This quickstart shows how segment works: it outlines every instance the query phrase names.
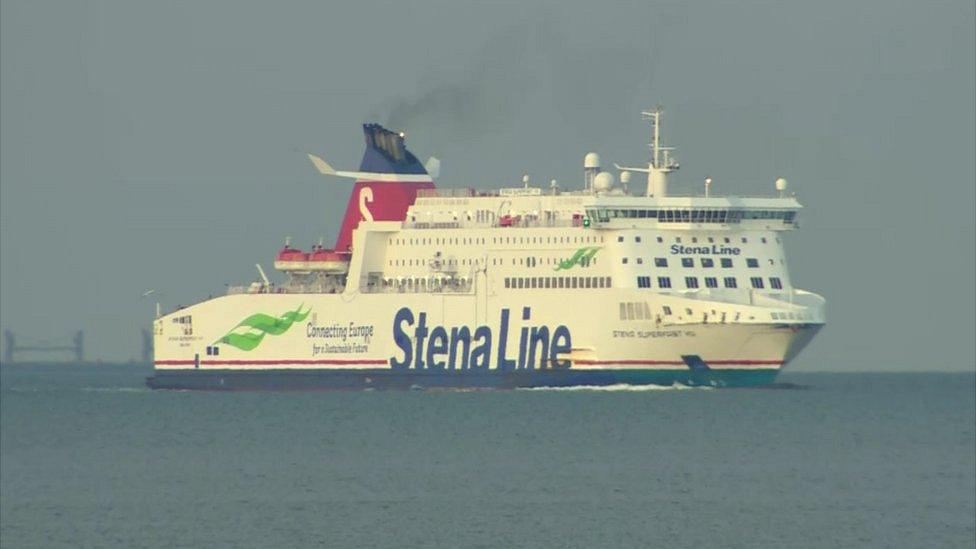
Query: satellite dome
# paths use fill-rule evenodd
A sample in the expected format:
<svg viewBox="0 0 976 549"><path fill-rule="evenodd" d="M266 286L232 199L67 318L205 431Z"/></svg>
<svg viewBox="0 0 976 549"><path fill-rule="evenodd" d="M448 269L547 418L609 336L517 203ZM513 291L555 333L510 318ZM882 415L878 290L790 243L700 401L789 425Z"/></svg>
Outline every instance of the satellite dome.
<svg viewBox="0 0 976 549"><path fill-rule="evenodd" d="M784 178L778 178L775 182L775 186L776 190L780 191L784 191L788 188L788 183L786 179Z"/></svg>
<svg viewBox="0 0 976 549"><path fill-rule="evenodd" d="M620 173L620 182L624 184L628 184L629 183L631 178L631 174L630 172L625 170Z"/></svg>
<svg viewBox="0 0 976 549"><path fill-rule="evenodd" d="M598 154L594 152L590 152L585 155L584 160L584 169L596 168L600 168L600 158Z"/></svg>
<svg viewBox="0 0 976 549"><path fill-rule="evenodd" d="M599 172L594 179L594 190L601 192L606 192L614 185L614 176L608 172Z"/></svg>

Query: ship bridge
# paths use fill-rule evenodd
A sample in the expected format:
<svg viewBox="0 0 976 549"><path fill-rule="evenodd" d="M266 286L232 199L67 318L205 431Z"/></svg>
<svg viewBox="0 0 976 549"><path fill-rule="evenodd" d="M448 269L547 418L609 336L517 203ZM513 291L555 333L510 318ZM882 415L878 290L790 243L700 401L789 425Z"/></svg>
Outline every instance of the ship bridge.
<svg viewBox="0 0 976 549"><path fill-rule="evenodd" d="M624 228L692 229L703 228L710 230L743 229L784 231L796 228L796 216L802 207L795 198L699 197L671 197L658 198L632 197L598 197L586 206L587 217L595 228L619 229Z"/></svg>

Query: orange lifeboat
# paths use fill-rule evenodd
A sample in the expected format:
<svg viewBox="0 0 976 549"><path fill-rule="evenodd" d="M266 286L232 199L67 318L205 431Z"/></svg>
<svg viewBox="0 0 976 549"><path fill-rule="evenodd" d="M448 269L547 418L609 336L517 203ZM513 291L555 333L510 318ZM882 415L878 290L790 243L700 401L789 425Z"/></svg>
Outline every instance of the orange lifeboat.
<svg viewBox="0 0 976 549"><path fill-rule="evenodd" d="M277 253L274 264L275 268L282 271L295 271L308 270L308 255L301 250L290 246L287 241L283 248Z"/></svg>
<svg viewBox="0 0 976 549"><path fill-rule="evenodd" d="M348 271L349 261L348 254L342 254L338 253L333 250L326 249L325 250L321 244L313 246L312 252L308 255L308 270L312 271L332 273L342 273Z"/></svg>

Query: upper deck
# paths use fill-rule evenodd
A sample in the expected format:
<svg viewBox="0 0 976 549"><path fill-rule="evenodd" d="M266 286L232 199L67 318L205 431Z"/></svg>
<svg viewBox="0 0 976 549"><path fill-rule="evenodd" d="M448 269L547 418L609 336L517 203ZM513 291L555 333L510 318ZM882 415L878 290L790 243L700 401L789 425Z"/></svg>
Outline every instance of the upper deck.
<svg viewBox="0 0 976 549"><path fill-rule="evenodd" d="M404 229L485 228L538 228L584 226L599 229L642 228L692 230L766 230L783 231L795 229L797 215L802 207L795 197L677 196L652 197L627 195L622 193L552 192L545 195L540 188L525 187L484 192L471 189L429 189L418 195L416 202L408 209Z"/></svg>

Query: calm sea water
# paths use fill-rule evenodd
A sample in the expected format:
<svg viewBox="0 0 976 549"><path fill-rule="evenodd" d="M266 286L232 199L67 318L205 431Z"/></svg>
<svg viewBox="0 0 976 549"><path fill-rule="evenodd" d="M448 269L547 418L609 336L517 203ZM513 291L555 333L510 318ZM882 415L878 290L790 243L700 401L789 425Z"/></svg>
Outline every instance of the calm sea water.
<svg viewBox="0 0 976 549"><path fill-rule="evenodd" d="M138 367L41 366L0 368L0 537L3 547L422 546L523 547L831 547L835 546L974 547L976 533L976 376L969 374L786 374L780 379L808 387L800 390L712 390L304 393L300 394L152 392L141 386L147 371Z"/></svg>

